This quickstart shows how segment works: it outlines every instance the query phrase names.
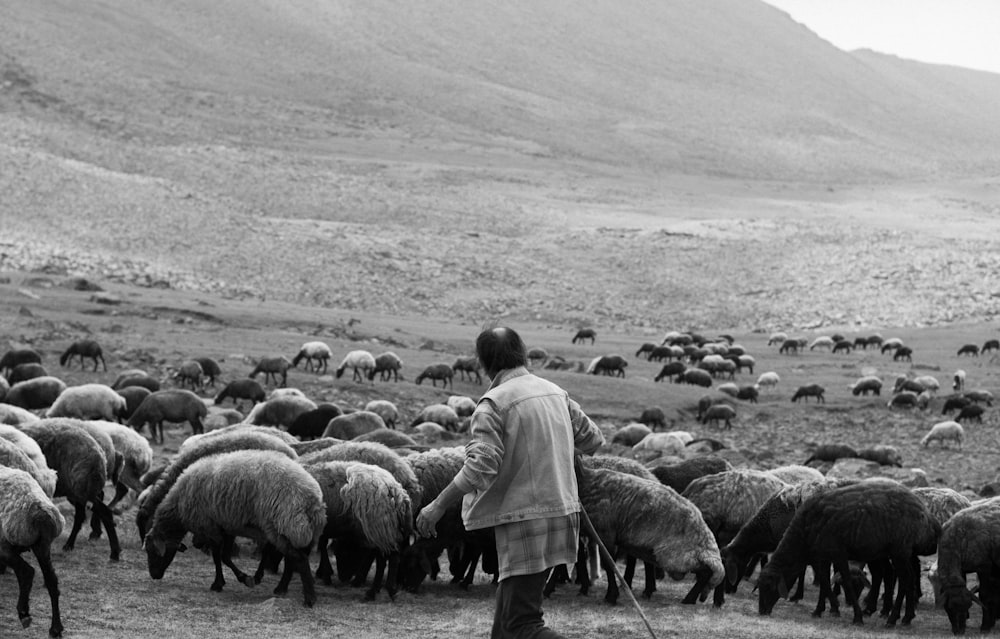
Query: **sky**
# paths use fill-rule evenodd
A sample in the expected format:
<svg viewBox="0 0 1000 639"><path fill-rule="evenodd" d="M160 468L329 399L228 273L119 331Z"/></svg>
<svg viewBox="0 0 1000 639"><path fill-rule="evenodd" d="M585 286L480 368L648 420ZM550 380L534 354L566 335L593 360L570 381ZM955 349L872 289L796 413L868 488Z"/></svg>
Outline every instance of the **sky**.
<svg viewBox="0 0 1000 639"><path fill-rule="evenodd" d="M764 0L769 4L776 6L832 44L847 51L864 48L918 61L959 66L1000 73L1000 0Z"/></svg>

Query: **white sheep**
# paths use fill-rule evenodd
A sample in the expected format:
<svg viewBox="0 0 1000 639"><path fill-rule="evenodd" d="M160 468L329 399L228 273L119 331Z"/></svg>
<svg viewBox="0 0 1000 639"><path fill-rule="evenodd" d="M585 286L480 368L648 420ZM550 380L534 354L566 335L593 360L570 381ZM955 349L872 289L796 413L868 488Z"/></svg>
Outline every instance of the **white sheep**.
<svg viewBox="0 0 1000 639"><path fill-rule="evenodd" d="M829 336L821 336L814 339L809 345L810 352L816 348L824 348L832 350L834 344L834 340Z"/></svg>
<svg viewBox="0 0 1000 639"><path fill-rule="evenodd" d="M770 371L761 374L758 378L756 384L761 388L765 387L772 388L777 386L780 382L780 378L776 372Z"/></svg>
<svg viewBox="0 0 1000 639"><path fill-rule="evenodd" d="M0 437L0 467L6 467L21 470L30 474L50 499L53 495L56 481L56 473L48 469L42 470L35 464L24 450L12 442Z"/></svg>
<svg viewBox="0 0 1000 639"><path fill-rule="evenodd" d="M63 391L46 413L46 417L64 417L88 420L97 419L107 421L115 421L121 418L126 410L126 399L106 385L93 383L70 387Z"/></svg>
<svg viewBox="0 0 1000 639"><path fill-rule="evenodd" d="M231 555L236 535L247 536L271 545L285 557L286 571L275 590L275 594L285 593L293 571L299 574L303 584L304 604L310 608L316 601L314 582L307 558L326 525L327 515L320 485L300 464L284 455L269 451L242 450L202 458L191 464L179 477L157 509L145 541L150 577L161 579L189 530L199 544L212 550L217 573L210 589L220 592L225 582L222 573L222 564L228 565L241 583L252 586L255 578L241 572L232 562Z"/></svg>
<svg viewBox="0 0 1000 639"><path fill-rule="evenodd" d="M370 352L363 350L356 350L348 353L342 361L335 373L336 378L340 378L348 367L352 368L353 372L353 379L358 382L363 382L375 368L376 364L374 356Z"/></svg>
<svg viewBox="0 0 1000 639"><path fill-rule="evenodd" d="M633 452L645 450L651 450L660 451L661 455L679 456L685 450L685 442L674 433L650 433L632 447Z"/></svg>
<svg viewBox="0 0 1000 639"><path fill-rule="evenodd" d="M292 387L287 387L285 388L276 388L267 394L267 400L284 397L292 397L307 398L307 395L300 389Z"/></svg>
<svg viewBox="0 0 1000 639"><path fill-rule="evenodd" d="M475 410L477 404L473 399L467 396L462 396L452 395L447 398L446 405L452 408L458 416L459 418L470 417Z"/></svg>
<svg viewBox="0 0 1000 639"><path fill-rule="evenodd" d="M807 466L794 464L771 469L766 472L791 485L798 485L816 481L820 482L825 481L825 476L818 470Z"/></svg>
<svg viewBox="0 0 1000 639"><path fill-rule="evenodd" d="M37 415L26 409L3 403L0 403L0 424L3 424L16 426L23 423L27 423L39 420Z"/></svg>
<svg viewBox="0 0 1000 639"><path fill-rule="evenodd" d="M770 346L776 344L780 345L784 343L788 338L787 333L783 332L775 332L770 335L767 345Z"/></svg>
<svg viewBox="0 0 1000 639"><path fill-rule="evenodd" d="M931 429L921 440L921 445L926 448L931 441L938 441L943 448L946 441L953 441L957 443L959 449L961 449L964 441L964 429L957 421L944 421L933 425Z"/></svg>
<svg viewBox="0 0 1000 639"><path fill-rule="evenodd" d="M303 344L291 363L292 367L297 367L298 363L304 359L306 370L318 373L327 371L328 363L329 359L333 356L332 351L328 345L321 341L311 341ZM322 365L322 371L319 369Z"/></svg>
<svg viewBox="0 0 1000 639"><path fill-rule="evenodd" d="M433 422L438 424L453 432L457 432L459 425L459 417L454 409L444 404L433 404L423 408L411 423L411 428L416 426L425 422Z"/></svg>
<svg viewBox="0 0 1000 639"><path fill-rule="evenodd" d="M953 390L958 391L962 391L965 387L966 377L966 373L963 369L959 369L954 372L953 378Z"/></svg>
<svg viewBox="0 0 1000 639"><path fill-rule="evenodd" d="M37 442L19 429L5 424L0 424L0 438L5 440L15 445L25 453L37 468L41 471L38 476L44 492L50 497L54 494L57 478L55 471L49 468L46 458Z"/></svg>
<svg viewBox="0 0 1000 639"><path fill-rule="evenodd" d="M272 398L255 406L246 417L245 423L253 425L271 426L287 428L301 415L317 408L315 403L307 398L294 395L285 395Z"/></svg>
<svg viewBox="0 0 1000 639"><path fill-rule="evenodd" d="M124 425L108 421L91 421L91 426L104 432L112 439L115 450L122 455L122 464L118 477L119 483L116 487L116 494L108 506L113 508L127 493L127 489L132 489L138 495L144 488L140 478L151 469L153 458L153 451L147 439L136 431Z"/></svg>
<svg viewBox="0 0 1000 639"><path fill-rule="evenodd" d="M386 427L394 429L399 419L399 411L395 404L387 400L371 400L365 405L364 410L375 413L381 417Z"/></svg>

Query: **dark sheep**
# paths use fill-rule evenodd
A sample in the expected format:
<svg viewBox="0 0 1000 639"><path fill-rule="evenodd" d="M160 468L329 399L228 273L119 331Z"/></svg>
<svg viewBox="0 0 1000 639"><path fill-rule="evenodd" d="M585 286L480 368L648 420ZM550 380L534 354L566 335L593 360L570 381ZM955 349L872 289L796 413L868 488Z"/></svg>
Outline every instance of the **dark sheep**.
<svg viewBox="0 0 1000 639"><path fill-rule="evenodd" d="M204 433L202 419L207 416L207 407L195 393L181 389L169 389L151 393L140 405L126 424L139 432L148 422L153 440L164 444L163 422L167 421L175 423L190 422L194 434Z"/></svg>
<svg viewBox="0 0 1000 639"><path fill-rule="evenodd" d="M328 423L321 435L323 437L331 437L346 440L351 440L360 435L376 430L386 428L384 420L376 413L369 411L359 411L333 417Z"/></svg>
<svg viewBox="0 0 1000 639"><path fill-rule="evenodd" d="M853 396L866 396L870 393L876 396L880 396L882 385L882 381L876 377L868 376L860 379L852 386L851 390Z"/></svg>
<svg viewBox="0 0 1000 639"><path fill-rule="evenodd" d="M593 366L591 373L595 375L600 374L625 378L625 369L628 365L627 361L620 355L607 355L599 358Z"/></svg>
<svg viewBox="0 0 1000 639"><path fill-rule="evenodd" d="M825 398L824 396L825 390L820 384L810 384L808 385L800 386L795 393L791 400L793 403L801 399L806 403L809 397L815 397L818 403L825 403Z"/></svg>
<svg viewBox="0 0 1000 639"><path fill-rule="evenodd" d="M0 359L0 370L5 376L9 376L10 372L19 364L34 363L40 364L42 360L41 355L33 349L27 348L23 349L14 349L6 352Z"/></svg>
<svg viewBox="0 0 1000 639"><path fill-rule="evenodd" d="M854 339L853 346L856 350L857 349L867 350L868 344L866 337L859 336Z"/></svg>
<svg viewBox="0 0 1000 639"><path fill-rule="evenodd" d="M912 348L905 346L899 346L895 351L893 357L893 361L899 361L904 360L912 363L912 358L913 352Z"/></svg>
<svg viewBox="0 0 1000 639"><path fill-rule="evenodd" d="M113 390L118 390L129 387L141 387L153 392L161 390L161 385L159 381L148 374L143 373L120 376L111 386Z"/></svg>
<svg viewBox="0 0 1000 639"><path fill-rule="evenodd" d="M287 371L291 366L291 362L286 358L281 355L276 357L267 357L260 360L248 376L251 380L261 373L264 373L264 380L266 384L270 380L277 385L283 388L287 383ZM279 374L282 382L278 385L278 378Z"/></svg>
<svg viewBox="0 0 1000 639"><path fill-rule="evenodd" d="M850 446L841 444L825 444L817 447L810 457L802 465L809 465L812 461L834 462L842 458L858 458L858 452Z"/></svg>
<svg viewBox="0 0 1000 639"><path fill-rule="evenodd" d="M837 353L841 351L844 351L851 354L852 348L852 344L844 339L840 341L835 341L832 351L832 353Z"/></svg>
<svg viewBox="0 0 1000 639"><path fill-rule="evenodd" d="M386 352L375 356L375 366L368 374L369 381L373 381L376 374L379 374L381 381L389 381L390 377L397 383L400 378L400 372L403 363L400 357L393 352Z"/></svg>
<svg viewBox="0 0 1000 639"><path fill-rule="evenodd" d="M135 412L144 399L151 394L151 391L141 386L129 386L115 391L126 400L126 407L123 413L120 417L121 420L128 420Z"/></svg>
<svg viewBox="0 0 1000 639"><path fill-rule="evenodd" d="M672 488L679 493L683 492L692 481L704 476L727 471L733 469L732 465L722 457L709 455L707 456L697 457L674 464L654 466L651 470L652 474L663 484Z"/></svg>
<svg viewBox="0 0 1000 639"><path fill-rule="evenodd" d="M911 391L906 391L904 390L893 396L887 404L890 409L897 408L912 408L917 406L919 395Z"/></svg>
<svg viewBox="0 0 1000 639"><path fill-rule="evenodd" d="M904 378L899 378L896 382L893 389L894 394L903 391L909 391L918 394L926 390L925 386L916 380Z"/></svg>
<svg viewBox="0 0 1000 639"><path fill-rule="evenodd" d="M674 352L672 348L668 346L657 346L647 353L647 361L655 361L659 362L665 360L671 360L674 356Z"/></svg>
<svg viewBox="0 0 1000 639"><path fill-rule="evenodd" d="M957 356L967 355L978 358L980 350L977 344L965 344L959 348L957 352Z"/></svg>
<svg viewBox="0 0 1000 639"><path fill-rule="evenodd" d="M646 342L641 344L639 348L635 353L635 357L639 357L643 354L647 354L647 359L657 345L650 342Z"/></svg>
<svg viewBox="0 0 1000 639"><path fill-rule="evenodd" d="M638 422L646 425L653 429L666 427L666 416L664 411L661 407L655 406L653 407L645 408L638 420Z"/></svg>
<svg viewBox="0 0 1000 639"><path fill-rule="evenodd" d="M48 376L48 373L42 364L31 362L16 365L7 377L7 382L11 385L34 378Z"/></svg>
<svg viewBox="0 0 1000 639"><path fill-rule="evenodd" d="M3 402L15 406L29 410L36 410L48 408L55 402L58 397L66 388L66 384L58 378L50 376L44 376L31 379L12 385L3 398Z"/></svg>
<svg viewBox="0 0 1000 639"><path fill-rule="evenodd" d="M962 408L955 418L955 421L960 423L964 420L975 421L982 424L982 416L986 409L976 404L972 404Z"/></svg>
<svg viewBox="0 0 1000 639"><path fill-rule="evenodd" d="M196 361L192 360L184 361L176 371L173 376L178 382L181 389L190 383L191 390L201 388L203 383L202 379L204 375L201 365Z"/></svg>
<svg viewBox="0 0 1000 639"><path fill-rule="evenodd" d="M705 387L711 387L712 383L712 376L707 371L692 368L686 370L681 374L677 378L678 383L683 383Z"/></svg>
<svg viewBox="0 0 1000 639"><path fill-rule="evenodd" d="M899 338L891 338L886 340L881 344L880 353L884 354L888 351L894 351L903 346L903 341Z"/></svg>
<svg viewBox="0 0 1000 639"><path fill-rule="evenodd" d="M662 367L659 373L654 377L654 381L658 382L665 378L678 376L678 379L674 381L679 383L680 379L679 376L684 373L687 368L685 364L681 362L670 362ZM711 379L709 376L709 381L711 384Z"/></svg>
<svg viewBox="0 0 1000 639"><path fill-rule="evenodd" d="M759 388L755 385L744 385L739 388L735 398L747 401L751 403L758 403L759 393Z"/></svg>
<svg viewBox="0 0 1000 639"><path fill-rule="evenodd" d="M943 605L948 617L954 635L964 634L972 602L980 604L983 608L981 629L984 634L993 628L997 618L996 598L998 590L996 557L999 551L996 532L1000 527L1000 500L994 498L977 503L954 514L943 526L938 548L937 562ZM966 575L971 572L977 573L980 589L978 601L967 586Z"/></svg>
<svg viewBox="0 0 1000 639"><path fill-rule="evenodd" d="M889 560L899 583L899 594L885 625L894 626L900 616L900 608L905 598L906 609L901 621L905 627L913 619L918 572L913 573L916 555L934 554L941 527L928 512L922 501L907 488L891 480L871 480L822 492L807 499L797 511L781 541L758 579L759 613L769 615L778 598L809 564L813 566L820 583L820 602L830 593L829 565L840 574L847 599L854 609L854 624L863 624L863 614L850 575L849 560L865 561L870 565Z"/></svg>
<svg viewBox="0 0 1000 639"><path fill-rule="evenodd" d="M343 411L338 405L331 403L319 404L316 409L300 414L289 426L287 432L303 441L315 439L321 437L332 419L343 415Z"/></svg>
<svg viewBox="0 0 1000 639"><path fill-rule="evenodd" d="M993 406L993 396L991 392L977 389L965 392L964 396L972 402L977 403L984 403L988 406Z"/></svg>
<svg viewBox="0 0 1000 639"><path fill-rule="evenodd" d="M573 345L579 342L581 343L585 340L590 339L592 346L595 342L596 338L596 331L591 328L585 328L577 331L572 340Z"/></svg>
<svg viewBox="0 0 1000 639"><path fill-rule="evenodd" d="M452 366L453 372L459 373L461 379L465 379L468 375L468 381L472 382L472 376L475 375L476 383L482 385L481 366L477 356L469 357L458 357Z"/></svg>
<svg viewBox="0 0 1000 639"><path fill-rule="evenodd" d="M779 354L791 353L798 354L802 342L798 339L785 339L782 343L779 349Z"/></svg>
<svg viewBox="0 0 1000 639"><path fill-rule="evenodd" d="M415 379L415 384L420 385L424 379L428 379L432 381L432 386L436 386L438 380L442 381L442 388L448 387L453 388L453 380L454 372L450 365L444 364L432 364L424 369Z"/></svg>
<svg viewBox="0 0 1000 639"><path fill-rule="evenodd" d="M711 393L700 397L697 406L697 419L700 423L709 408L718 404L723 404L733 406L732 398L728 395L720 393Z"/></svg>
<svg viewBox="0 0 1000 639"><path fill-rule="evenodd" d="M1000 351L1000 340L994 339L986 340L980 350L981 353L985 353L991 351Z"/></svg>
<svg viewBox="0 0 1000 639"><path fill-rule="evenodd" d="M79 357L81 366L81 371L84 367L84 358L92 359L94 363L94 371L97 371L99 360L103 367L104 371L108 370L103 355L102 349L96 341L87 339L74 342L64 351L59 360L61 366L65 366L69 365L74 357Z"/></svg>
<svg viewBox="0 0 1000 639"><path fill-rule="evenodd" d="M221 376L222 372L218 362L211 358L207 357L198 357L192 359L201 366L203 373L207 380L206 384L214 387L216 379Z"/></svg>
<svg viewBox="0 0 1000 639"><path fill-rule="evenodd" d="M706 425L710 422L718 423L723 420L725 429L732 429L732 425L731 421L736 418L736 412L734 408L725 404L718 404L710 407L706 410L702 418L701 422Z"/></svg>
<svg viewBox="0 0 1000 639"><path fill-rule="evenodd" d="M858 451L857 457L863 459L876 462L883 466L887 466L902 467L902 458L899 452L895 447L886 445L877 445L872 447L864 449Z"/></svg>
<svg viewBox="0 0 1000 639"><path fill-rule="evenodd" d="M239 400L244 399L249 400L253 405L265 401L266 393L262 385L254 379L245 378L235 380L224 387L214 398L214 404L219 405L228 398L232 399L235 405L239 405Z"/></svg>

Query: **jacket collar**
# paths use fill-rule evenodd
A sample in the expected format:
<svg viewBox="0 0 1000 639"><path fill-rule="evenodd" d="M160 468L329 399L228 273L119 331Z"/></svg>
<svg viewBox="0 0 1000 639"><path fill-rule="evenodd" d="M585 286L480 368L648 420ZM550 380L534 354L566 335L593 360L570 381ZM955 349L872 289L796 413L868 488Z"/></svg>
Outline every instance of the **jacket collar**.
<svg viewBox="0 0 1000 639"><path fill-rule="evenodd" d="M530 374L526 367L522 366L519 366L514 368L502 370L494 377L487 391L488 391L511 379Z"/></svg>

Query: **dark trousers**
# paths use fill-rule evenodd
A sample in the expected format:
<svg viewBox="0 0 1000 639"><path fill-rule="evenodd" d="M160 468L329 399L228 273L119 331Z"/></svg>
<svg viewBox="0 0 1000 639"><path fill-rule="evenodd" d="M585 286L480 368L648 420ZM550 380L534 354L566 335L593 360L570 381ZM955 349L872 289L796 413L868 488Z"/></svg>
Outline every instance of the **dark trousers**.
<svg viewBox="0 0 1000 639"><path fill-rule="evenodd" d="M563 639L563 636L545 626L542 611L543 589L551 570L529 575L515 575L500 581L497 589L495 613L491 639Z"/></svg>

